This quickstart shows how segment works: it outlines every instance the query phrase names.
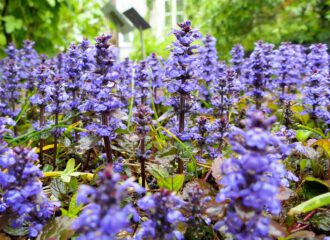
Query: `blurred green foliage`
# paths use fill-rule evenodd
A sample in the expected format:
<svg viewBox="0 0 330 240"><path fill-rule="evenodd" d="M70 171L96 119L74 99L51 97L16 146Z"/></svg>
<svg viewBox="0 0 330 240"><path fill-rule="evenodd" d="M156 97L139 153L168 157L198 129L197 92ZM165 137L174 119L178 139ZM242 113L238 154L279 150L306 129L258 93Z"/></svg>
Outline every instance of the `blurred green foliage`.
<svg viewBox="0 0 330 240"><path fill-rule="evenodd" d="M188 0L187 9L187 15L188 19L192 20L194 26L199 28L203 34L208 33L216 37L218 40L217 46L222 58L228 58L229 50L237 43L241 43L247 51L252 51L254 42L261 39L267 41L277 44L284 41L306 44L314 42L320 42L329 43L330 39L329 23L330 13L330 0L215 0Z"/></svg>
<svg viewBox="0 0 330 240"><path fill-rule="evenodd" d="M277 44L284 41L290 41L296 43L308 44L314 42L330 43L330 0L206 0L186 0L186 17L192 21L194 26L200 29L203 34L208 33L218 38L217 47L222 59L227 59L232 46L237 43L241 43L247 51L252 51L254 41L262 39ZM109 0L0 0L0 55L8 41L13 41L20 47L23 40L28 38L35 40L37 50L42 53L54 54L73 41L79 41L84 37L92 38L103 32L108 32L115 27L103 16L101 8ZM168 30L164 33L165 39L158 39L152 34L150 29L143 33L147 57L155 50L161 57L166 57L169 52L165 49L170 43L172 38L167 36ZM138 33L136 30L134 40L136 50L131 56L134 60L141 59L140 45ZM155 0L146 0L149 10L156 4Z"/></svg>
<svg viewBox="0 0 330 240"><path fill-rule="evenodd" d="M169 36L165 36L164 39L160 40L155 37L152 33L150 29L146 29L143 33L144 44L146 56L150 56L153 52L156 52L158 56L159 56L165 59L167 58L170 52L166 49L171 43L174 39L175 38L171 35ZM133 41L134 50L132 54L130 54L130 58L133 60L141 60L142 56L139 31L135 30L134 33L134 43ZM164 35L166 35L165 32Z"/></svg>
<svg viewBox="0 0 330 240"><path fill-rule="evenodd" d="M2 52L7 42L15 42L19 47L24 39L33 39L36 43L36 48L42 53L47 53L51 54L55 53L59 50L63 50L63 46L67 46L70 42L80 40L84 37L93 37L102 32L110 32L109 24L102 13L101 8L107 0L18 0L0 0L1 21L0 32L0 52Z"/></svg>

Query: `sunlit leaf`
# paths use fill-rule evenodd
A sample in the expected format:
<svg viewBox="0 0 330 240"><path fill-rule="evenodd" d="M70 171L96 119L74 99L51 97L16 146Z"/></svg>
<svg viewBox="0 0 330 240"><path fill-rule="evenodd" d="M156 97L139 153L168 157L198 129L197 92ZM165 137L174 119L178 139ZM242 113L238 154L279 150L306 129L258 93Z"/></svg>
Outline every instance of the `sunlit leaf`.
<svg viewBox="0 0 330 240"><path fill-rule="evenodd" d="M328 139L320 139L313 143L313 146L318 146L322 147L322 148L326 153L329 158L330 156L330 140Z"/></svg>
<svg viewBox="0 0 330 240"><path fill-rule="evenodd" d="M302 231L298 231L289 235L285 238L279 238L280 240L285 239L285 240L300 239L314 239L315 235L315 233L311 231L303 230Z"/></svg>
<svg viewBox="0 0 330 240"><path fill-rule="evenodd" d="M325 206L330 205L330 192L323 194L315 197L307 201L303 202L290 210L288 214L290 215L294 215L308 212L318 208L321 207Z"/></svg>
<svg viewBox="0 0 330 240"><path fill-rule="evenodd" d="M164 188L168 189L172 191L180 191L183 185L185 177L184 174L175 174L177 175L167 177L157 178L158 185L162 188Z"/></svg>
<svg viewBox="0 0 330 240"><path fill-rule="evenodd" d="M307 140L312 133L311 131L305 130L297 130L296 133L296 138L299 142L303 142Z"/></svg>

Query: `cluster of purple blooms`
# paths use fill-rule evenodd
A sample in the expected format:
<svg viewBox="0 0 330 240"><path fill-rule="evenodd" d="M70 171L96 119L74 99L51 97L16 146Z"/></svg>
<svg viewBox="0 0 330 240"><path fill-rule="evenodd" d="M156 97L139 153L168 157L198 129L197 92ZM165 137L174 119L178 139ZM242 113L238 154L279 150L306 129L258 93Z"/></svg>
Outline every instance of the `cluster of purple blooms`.
<svg viewBox="0 0 330 240"><path fill-rule="evenodd" d="M274 69L274 73L276 77L275 81L278 88L274 86L276 90L279 90L279 93L277 93L280 102L287 102L294 99L294 93L297 88L297 85L301 85L302 80L301 69L302 67L299 61L297 61L297 55L295 49L295 45L288 43L282 43L278 49L274 51L274 60L273 65Z"/></svg>
<svg viewBox="0 0 330 240"><path fill-rule="evenodd" d="M271 66L272 62L274 45L260 41L255 44L255 48L247 60L244 62L243 77L246 85L247 93L250 96L255 100L256 108L260 110L262 100L265 96L271 85L271 74L272 70Z"/></svg>
<svg viewBox="0 0 330 240"><path fill-rule="evenodd" d="M151 196L146 196L138 201L138 206L143 210L144 210L148 218L148 219L141 224L141 229L137 233L135 239L140 240L144 239L167 240L178 239L176 240L184 239L183 235L178 229L178 224L186 221L185 217L182 214L178 209L183 205L183 201L168 190L161 189L159 193L154 194Z"/></svg>
<svg viewBox="0 0 330 240"><path fill-rule="evenodd" d="M327 108L330 104L329 91L330 82L329 79L329 67L330 59L327 50L328 50L327 45L323 44L314 44L310 46L310 51L307 57L307 61L308 73L305 79L304 83L305 87L302 91L305 97L304 102L306 110L310 115L311 119L323 119L329 126L330 122L330 114Z"/></svg>
<svg viewBox="0 0 330 240"><path fill-rule="evenodd" d="M211 84L215 81L216 81L218 76L217 77L218 68L217 70L218 62L218 57L216 47L216 39L210 35L208 34L203 40L204 46L200 49L200 53L202 57L201 61L201 65L202 73L201 71L200 76L205 82L205 84L200 84L198 89L201 96L207 100L211 97L213 88L212 90Z"/></svg>
<svg viewBox="0 0 330 240"><path fill-rule="evenodd" d="M201 34L196 29L192 28L190 20L179 24L180 29L174 29L172 32L177 39L169 46L171 53L165 64L165 73L166 77L171 79L167 86L167 89L171 96L168 101L168 105L172 106L174 110L178 115L178 123L172 130L180 140L186 140L190 138L189 134L185 129L185 114L192 108L191 97L191 92L194 91L197 84L197 77L200 77L201 62L199 58L200 54L198 45L194 44L195 41L201 38Z"/></svg>
<svg viewBox="0 0 330 240"><path fill-rule="evenodd" d="M271 135L270 130L271 125L275 120L275 118L266 119L262 112L249 112L248 117L245 121L246 130L238 128L233 128L229 137L233 151L238 155L232 157L222 165L222 171L224 175L220 182L222 186L217 197L217 202L229 201L225 218L217 223L215 227L217 229L223 227L224 231L233 235L237 239L270 239L269 234L270 219L266 216L266 212L278 216L281 212L281 205L279 200L275 198L283 181L281 180L288 175L284 167L280 161L290 154L290 147L282 142L278 137Z"/></svg>
<svg viewBox="0 0 330 240"><path fill-rule="evenodd" d="M98 180L98 186L97 188L87 185L81 185L77 197L77 203L86 205L79 216L74 222L73 227L79 234L78 239L84 240L107 239L116 239L117 234L122 231L130 231L131 221L138 222L139 220L139 216L136 210L131 203L124 204L128 194L129 188L133 188L138 193L144 193L145 189L131 179L129 179L122 181L120 174L112 172L112 166L107 166L103 172L99 173Z"/></svg>
<svg viewBox="0 0 330 240"><path fill-rule="evenodd" d="M52 216L54 206L49 201L42 189L42 183L37 179L43 176L41 170L36 166L34 164L38 158L38 156L33 150L19 147L12 148L8 148L2 138L7 131L3 124L5 123L2 118L0 121L0 188L1 192L0 199L0 214L7 216L7 224L14 228L27 228L30 237L36 237L42 229L47 220Z"/></svg>

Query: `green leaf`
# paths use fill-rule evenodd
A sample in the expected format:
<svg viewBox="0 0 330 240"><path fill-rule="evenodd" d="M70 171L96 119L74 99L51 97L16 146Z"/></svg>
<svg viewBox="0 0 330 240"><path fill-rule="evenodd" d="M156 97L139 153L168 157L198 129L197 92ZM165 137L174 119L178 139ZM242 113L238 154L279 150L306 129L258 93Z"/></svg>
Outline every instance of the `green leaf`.
<svg viewBox="0 0 330 240"><path fill-rule="evenodd" d="M307 114L301 114L302 110L303 112L304 110L303 106L299 105L294 105L296 106L292 106L291 109L294 113L294 115L301 123L305 125L307 124L309 119L309 115Z"/></svg>
<svg viewBox="0 0 330 240"><path fill-rule="evenodd" d="M308 130L322 137L322 138L326 138L326 136L321 132L317 129L309 127L310 126L307 126L299 124L298 127L303 129Z"/></svg>
<svg viewBox="0 0 330 240"><path fill-rule="evenodd" d="M45 164L42 170L44 172L49 172L53 170L53 166L49 164Z"/></svg>
<svg viewBox="0 0 330 240"><path fill-rule="evenodd" d="M180 191L183 185L185 176L183 175L185 174L176 174L176 175L168 177L162 178L158 178L157 180L158 184L160 187L168 189L172 191Z"/></svg>
<svg viewBox="0 0 330 240"><path fill-rule="evenodd" d="M6 39L4 35L2 34L0 34L0 45L6 45Z"/></svg>
<svg viewBox="0 0 330 240"><path fill-rule="evenodd" d="M99 140L100 139L95 136L92 135L88 136L87 136L80 139L78 143L77 149L77 153L79 154L83 154L88 150L92 148L96 145Z"/></svg>
<svg viewBox="0 0 330 240"><path fill-rule="evenodd" d="M313 228L315 228L318 230L324 231L326 232L330 232L330 211L325 211L327 212L319 212L314 215L310 220L311 224L312 224Z"/></svg>
<svg viewBox="0 0 330 240"><path fill-rule="evenodd" d="M75 164L75 160L76 159L72 158L67 162L66 169L65 168L64 172L70 172L74 171Z"/></svg>
<svg viewBox="0 0 330 240"><path fill-rule="evenodd" d="M306 159L301 159L299 162L300 167L300 171L303 172L305 169L308 163L308 160Z"/></svg>
<svg viewBox="0 0 330 240"><path fill-rule="evenodd" d="M74 214L72 215L77 215L81 210L83 208L83 204L77 205L77 193L75 193L72 197L69 204L69 213Z"/></svg>
<svg viewBox="0 0 330 240"><path fill-rule="evenodd" d="M155 164L149 164L147 167L147 171L149 171L151 175L155 177L156 179L161 178L165 178L169 176L169 173L165 168Z"/></svg>
<svg viewBox="0 0 330 240"><path fill-rule="evenodd" d="M192 161L195 166L197 165L197 161L194 156L194 155L191 150L190 150L188 146L187 146L171 132L166 128L164 127L160 127L160 129L162 129L174 139L176 140L177 144L179 144L182 148L183 149L185 150L185 154L186 154L190 157ZM195 167L196 171L195 173L196 177L198 175L197 172L197 167Z"/></svg>
<svg viewBox="0 0 330 240"><path fill-rule="evenodd" d="M65 170L63 172L60 177L61 177L62 181L66 183L69 183L71 179L71 173L74 172L75 168L75 159L73 158L71 158L67 163Z"/></svg>
<svg viewBox="0 0 330 240"><path fill-rule="evenodd" d="M326 153L329 158L330 156L330 140L328 139L321 139L317 140L316 142L314 142L312 146L318 146L322 147L322 148Z"/></svg>
<svg viewBox="0 0 330 240"><path fill-rule="evenodd" d="M196 165L192 162L188 162L187 165L187 172L191 173L195 173L197 170Z"/></svg>
<svg viewBox="0 0 330 240"><path fill-rule="evenodd" d="M164 148L156 153L155 159L157 162L161 162L163 165L170 164L170 162L174 160L177 156L177 150L176 148L171 146L171 147Z"/></svg>
<svg viewBox="0 0 330 240"><path fill-rule="evenodd" d="M319 179L315 178L311 176L307 176L304 180L300 191L299 192L300 195L304 195L302 196L306 199L310 199L321 194L325 193L329 191L330 187L327 183Z"/></svg>
<svg viewBox="0 0 330 240"><path fill-rule="evenodd" d="M55 7L56 4L56 0L47 0L47 2L51 7Z"/></svg>
<svg viewBox="0 0 330 240"><path fill-rule="evenodd" d="M317 182L320 184L321 184L326 187L330 189L330 185L326 182L320 179L316 178L312 176L308 176L306 177L305 177L304 181Z"/></svg>
<svg viewBox="0 0 330 240"><path fill-rule="evenodd" d="M71 178L69 183L68 184L68 185L70 188L71 189L74 191L76 191L78 188L79 183L78 182L77 178ZM71 175L72 177L72 174Z"/></svg>
<svg viewBox="0 0 330 240"><path fill-rule="evenodd" d="M279 240L285 240L302 239L314 239L315 237L315 233L311 231L301 230L303 231L298 231L291 234L284 238L279 238Z"/></svg>
<svg viewBox="0 0 330 240"><path fill-rule="evenodd" d="M26 227L14 228L10 226L6 226L3 230L8 234L14 236L23 236L27 235L29 231L28 228L29 227Z"/></svg>
<svg viewBox="0 0 330 240"><path fill-rule="evenodd" d="M18 19L11 15L3 17L4 22L5 20L6 31L7 33L11 33L16 30L21 29L23 25L23 23L21 19Z"/></svg>
<svg viewBox="0 0 330 240"><path fill-rule="evenodd" d="M60 199L67 194L68 190L68 188L65 183L58 178L54 178L56 179L52 179L50 185L51 192L56 198Z"/></svg>
<svg viewBox="0 0 330 240"><path fill-rule="evenodd" d="M304 154L307 158L312 160L316 160L321 156L319 152L317 151L312 147L310 147L304 146L305 153Z"/></svg>
<svg viewBox="0 0 330 240"><path fill-rule="evenodd" d="M315 197L307 201L303 202L297 206L291 209L290 210L288 214L290 215L294 215L304 213L311 211L320 207L326 206L330 204L330 192L323 194Z"/></svg>
<svg viewBox="0 0 330 240"><path fill-rule="evenodd" d="M312 133L311 131L307 130L297 130L296 133L296 138L299 142L303 142L307 140Z"/></svg>
<svg viewBox="0 0 330 240"><path fill-rule="evenodd" d="M69 138L65 137L62 142L63 146L66 147L70 147L71 146L71 142Z"/></svg>
<svg viewBox="0 0 330 240"><path fill-rule="evenodd" d="M72 229L72 224L74 220L74 219L65 216L63 217L58 217L50 221L46 224L41 232L37 238L37 240L48 240L52 239L61 240L69 240L74 235L74 231Z"/></svg>
<svg viewBox="0 0 330 240"><path fill-rule="evenodd" d="M83 204L77 205L77 191L72 197L69 204L68 210L61 208L62 216L66 216L70 218L76 218L83 207Z"/></svg>

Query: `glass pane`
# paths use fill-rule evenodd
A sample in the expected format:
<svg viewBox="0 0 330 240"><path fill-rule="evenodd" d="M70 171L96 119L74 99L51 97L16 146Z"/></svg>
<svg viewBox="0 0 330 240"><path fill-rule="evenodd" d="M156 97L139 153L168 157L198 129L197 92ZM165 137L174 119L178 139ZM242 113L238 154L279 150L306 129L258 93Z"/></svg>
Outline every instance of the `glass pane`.
<svg viewBox="0 0 330 240"><path fill-rule="evenodd" d="M130 37L129 33L125 33L127 34L123 34L123 41L126 42L130 42Z"/></svg>
<svg viewBox="0 0 330 240"><path fill-rule="evenodd" d="M170 15L166 15L165 18L165 25L168 26L172 26L172 16Z"/></svg>
<svg viewBox="0 0 330 240"><path fill-rule="evenodd" d="M171 11L171 7L170 2L171 1L167 0L165 2L165 13L170 13Z"/></svg>
<svg viewBox="0 0 330 240"><path fill-rule="evenodd" d="M177 23L182 23L184 20L183 14L182 13L178 13L177 16L177 20L176 18Z"/></svg>
<svg viewBox="0 0 330 240"><path fill-rule="evenodd" d="M183 11L184 9L184 0L179 0L175 1L177 2L177 11Z"/></svg>

